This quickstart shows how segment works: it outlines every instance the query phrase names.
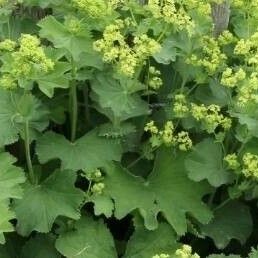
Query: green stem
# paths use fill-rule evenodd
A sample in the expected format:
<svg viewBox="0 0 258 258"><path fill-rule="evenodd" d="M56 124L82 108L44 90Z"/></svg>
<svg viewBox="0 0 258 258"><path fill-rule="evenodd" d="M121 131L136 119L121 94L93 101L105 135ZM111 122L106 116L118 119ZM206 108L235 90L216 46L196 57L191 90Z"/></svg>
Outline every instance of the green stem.
<svg viewBox="0 0 258 258"><path fill-rule="evenodd" d="M227 199L219 205L212 210L214 211L219 210L220 209L230 202L232 200L229 198Z"/></svg>
<svg viewBox="0 0 258 258"><path fill-rule="evenodd" d="M90 120L90 115L89 100L89 85L87 82L87 84L83 89L84 101L85 115L86 121L89 125L91 121Z"/></svg>
<svg viewBox="0 0 258 258"><path fill-rule="evenodd" d="M76 69L75 67L73 58L71 59L72 69L72 78L70 90L70 97L69 95L70 101L70 108L71 126L71 141L74 142L76 138L77 125L78 115L78 104L77 93L76 78L75 80L76 73Z"/></svg>
<svg viewBox="0 0 258 258"><path fill-rule="evenodd" d="M138 24L135 17L131 7L129 7L129 11L133 21L135 24L135 25L139 25Z"/></svg>
<svg viewBox="0 0 258 258"><path fill-rule="evenodd" d="M32 164L30 150L30 141L29 128L29 124L28 120L26 120L25 125L25 138L24 140L25 144L25 148L26 158L27 166L29 174L29 178L31 182L31 183L35 183L35 177Z"/></svg>
<svg viewBox="0 0 258 258"><path fill-rule="evenodd" d="M160 42L162 40L166 33L169 27L169 25L167 24L164 29L161 33L157 40L157 42Z"/></svg>

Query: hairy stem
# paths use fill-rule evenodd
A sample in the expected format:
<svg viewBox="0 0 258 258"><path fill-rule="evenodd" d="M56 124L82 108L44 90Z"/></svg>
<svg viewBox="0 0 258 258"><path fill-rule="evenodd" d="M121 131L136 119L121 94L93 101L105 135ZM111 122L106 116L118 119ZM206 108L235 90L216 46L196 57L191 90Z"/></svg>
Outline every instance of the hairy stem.
<svg viewBox="0 0 258 258"><path fill-rule="evenodd" d="M85 115L86 121L89 125L91 121L90 120L90 115L89 100L89 85L87 82L87 84L83 89L84 100L85 106Z"/></svg>
<svg viewBox="0 0 258 258"><path fill-rule="evenodd" d="M77 125L78 115L78 108L77 89L75 75L76 77L76 71L74 63L73 58L71 59L72 69L72 79L70 87L70 97L69 95L70 101L70 111L71 129L71 141L74 142L76 138Z"/></svg>
<svg viewBox="0 0 258 258"><path fill-rule="evenodd" d="M29 128L29 124L28 120L26 120L25 125L25 140L24 138L25 146L25 150L27 166L29 174L29 178L31 182L31 183L35 183L35 176L33 168L31 159L30 146L30 141Z"/></svg>

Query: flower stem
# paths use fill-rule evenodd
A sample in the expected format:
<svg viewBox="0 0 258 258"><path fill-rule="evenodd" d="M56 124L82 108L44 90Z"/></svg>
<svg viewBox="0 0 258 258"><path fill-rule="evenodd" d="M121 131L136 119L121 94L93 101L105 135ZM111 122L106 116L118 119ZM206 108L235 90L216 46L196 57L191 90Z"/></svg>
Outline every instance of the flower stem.
<svg viewBox="0 0 258 258"><path fill-rule="evenodd" d="M74 142L76 138L77 125L78 115L78 108L77 89L75 75L76 77L76 71L74 63L73 58L71 59L72 69L72 78L70 90L70 97L69 95L70 101L70 110L71 128L71 141Z"/></svg>
<svg viewBox="0 0 258 258"><path fill-rule="evenodd" d="M29 174L29 178L31 183L35 183L35 177L34 173L31 159L30 146L30 141L29 128L29 124L28 120L26 120L25 125L25 138L24 140L25 144L25 148L26 158L27 166Z"/></svg>

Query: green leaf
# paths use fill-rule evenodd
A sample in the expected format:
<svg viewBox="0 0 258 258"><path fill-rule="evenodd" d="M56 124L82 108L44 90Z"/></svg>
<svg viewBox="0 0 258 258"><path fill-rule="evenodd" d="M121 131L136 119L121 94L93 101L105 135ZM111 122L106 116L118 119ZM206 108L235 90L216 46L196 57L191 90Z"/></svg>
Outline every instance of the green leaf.
<svg viewBox="0 0 258 258"><path fill-rule="evenodd" d="M46 109L39 100L30 94L22 94L19 92L15 93L15 92L10 93L9 91L0 90L0 125L1 123L0 132L0 146L11 144L17 141L19 134L24 135L24 129L26 121L28 121L30 130L31 138L36 138L37 134L46 128L48 124L48 113Z"/></svg>
<svg viewBox="0 0 258 258"><path fill-rule="evenodd" d="M217 187L223 184L230 182L232 176L231 173L224 169L223 164L223 153L221 145L219 143L215 143L211 138L207 138L195 146L193 151L186 157L185 164L186 169L188 172L189 178L193 180L198 182L202 180L207 179L209 183L213 186Z"/></svg>
<svg viewBox="0 0 258 258"><path fill-rule="evenodd" d="M155 163L153 172L149 176L147 180L132 175L125 169L118 165L111 165L106 170L106 175L103 181L105 185L101 202L99 203L97 198L93 196L91 200L95 203L95 210L104 214L109 215L112 211L109 206L103 206L103 198L114 200L114 215L117 219L121 219L134 210L138 209L143 217L146 228L152 230L158 228L157 215L161 212L170 224L180 236L187 231L187 224L186 213L191 215L202 223L207 223L211 220L212 215L208 208L201 200L203 195L210 190L207 184L203 183L197 183L193 182L187 177L183 162L185 157L184 153L174 157L169 149L164 149L158 153Z"/></svg>
<svg viewBox="0 0 258 258"><path fill-rule="evenodd" d="M88 133L73 143L67 140L63 135L59 135L52 132L48 132L41 137L38 141L36 151L38 155L40 162L43 163L53 159L60 159L62 162L62 169L70 169L76 171L82 169L89 170L93 170L99 167L105 166L107 164L112 160L116 161L120 161L121 156L122 152L120 144L117 140L109 139L103 137L99 137L96 130L95 130Z"/></svg>
<svg viewBox="0 0 258 258"><path fill-rule="evenodd" d="M55 17L51 16L47 16L47 17L41 20L37 25L41 28L40 32L40 36L47 39L53 43L56 48L63 48L67 50L71 54L75 60L79 60L81 54L85 52L89 53L93 52L92 46L92 42L90 32L83 27L79 33L75 34L69 31L69 29L63 24L58 21Z"/></svg>
<svg viewBox="0 0 258 258"><path fill-rule="evenodd" d="M57 251L55 248L55 239L51 234L47 235L39 234L35 237L31 238L24 246L22 250L21 258L61 258L61 256Z"/></svg>
<svg viewBox="0 0 258 258"><path fill-rule="evenodd" d="M152 257L157 254L162 253L174 253L177 248L178 244L176 244L176 239L174 230L165 223L160 223L158 229L153 231L148 230L143 227L136 227L135 231L128 242L126 252L124 258L141 258Z"/></svg>
<svg viewBox="0 0 258 258"><path fill-rule="evenodd" d="M146 102L142 100L138 94L134 94L138 91L143 89L141 84L135 80L122 78L120 80L116 80L110 76L102 75L103 74L96 76L96 80L93 81L92 86L93 93L91 96L98 104L101 108L111 110L115 118L120 121L126 120L130 118L148 114L148 106Z"/></svg>
<svg viewBox="0 0 258 258"><path fill-rule="evenodd" d="M225 248L229 243L231 239L235 239L239 240L243 245L251 233L253 224L250 212L248 207L241 203L232 201L223 207L215 211L214 218L209 224L201 226L201 230L204 235L208 236L214 240L214 242L219 249Z"/></svg>
<svg viewBox="0 0 258 258"><path fill-rule="evenodd" d="M195 94L194 94L196 98L204 104L207 105L215 104L221 106L225 106L229 104L229 102L230 90L220 84L218 81L214 80L210 80L209 83L209 85L201 85L196 89Z"/></svg>
<svg viewBox="0 0 258 258"><path fill-rule="evenodd" d="M2 152L4 153L0 153L0 190L1 188L0 195L0 215L1 213L0 220L0 244L5 244L5 239L3 233L10 232L14 231L12 224L9 221L14 218L15 218L15 214L10 210L9 205L9 198L22 198L22 189L20 185L25 181L25 177L23 171L19 168L13 165L16 161L16 159L8 153Z"/></svg>
<svg viewBox="0 0 258 258"><path fill-rule="evenodd" d="M242 258L238 255L227 255L229 256L222 254L214 254L207 257L210 258Z"/></svg>
<svg viewBox="0 0 258 258"><path fill-rule="evenodd" d="M174 38L172 37L165 39L163 43L162 42L162 47L160 51L154 55L154 59L159 63L163 64L168 65L171 63L169 62L174 62L176 59L177 54L177 50L175 44Z"/></svg>
<svg viewBox="0 0 258 258"><path fill-rule="evenodd" d="M95 221L91 218L87 217L83 217L75 223L75 227L73 231L67 232L60 235L56 242L56 247L58 251L66 257L71 258L75 257L78 258L98 258L102 257L115 258L117 257L116 251L113 239L111 234L108 229L105 225L101 220Z"/></svg>
<svg viewBox="0 0 258 258"><path fill-rule="evenodd" d="M55 88L68 88L69 86L69 80L65 77L64 73L68 71L70 68L69 64L64 62L57 62L53 71L51 71L46 74L39 76L35 77L34 79L38 84L39 89L50 98L53 97Z"/></svg>
<svg viewBox="0 0 258 258"><path fill-rule="evenodd" d="M1 213L0 220L0 244L4 244L5 242L5 240L4 233L9 232L15 231L11 223L9 222L10 220L15 218L15 215L13 211L11 211L9 207L7 202L0 201L0 215Z"/></svg>
<svg viewBox="0 0 258 258"><path fill-rule="evenodd" d="M22 196L22 189L20 185L21 184L25 182L25 177L22 169L17 167L12 164L16 162L16 158L15 158L8 153L4 152L0 154L0 187L1 191L0 192L0 201L9 199L10 198L21 198Z"/></svg>
<svg viewBox="0 0 258 258"><path fill-rule="evenodd" d="M23 198L14 202L14 208L18 222L17 227L17 231L22 235L27 236L34 230L44 233L46 233L50 231L55 220L59 216L65 216L74 219L79 219L80 216L79 207L83 200L83 192L75 188L74 185L76 178L76 174L70 170L61 171L57 170L39 185L32 185L27 182L25 186L25 190Z"/></svg>

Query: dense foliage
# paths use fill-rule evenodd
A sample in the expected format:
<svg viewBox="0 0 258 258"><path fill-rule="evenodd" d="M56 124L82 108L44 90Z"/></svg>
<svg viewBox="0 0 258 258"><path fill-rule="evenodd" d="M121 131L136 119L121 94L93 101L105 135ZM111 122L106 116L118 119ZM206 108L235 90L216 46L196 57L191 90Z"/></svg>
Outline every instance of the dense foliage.
<svg viewBox="0 0 258 258"><path fill-rule="evenodd" d="M217 258L258 257L258 222L257 218L258 174L258 0L143 0L0 0L0 234L0 258L177 258L195 258L202 257Z"/></svg>

